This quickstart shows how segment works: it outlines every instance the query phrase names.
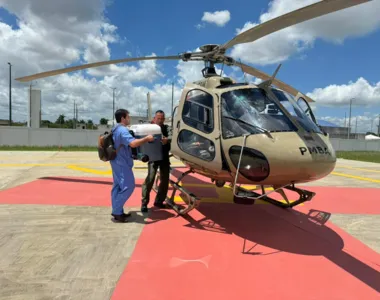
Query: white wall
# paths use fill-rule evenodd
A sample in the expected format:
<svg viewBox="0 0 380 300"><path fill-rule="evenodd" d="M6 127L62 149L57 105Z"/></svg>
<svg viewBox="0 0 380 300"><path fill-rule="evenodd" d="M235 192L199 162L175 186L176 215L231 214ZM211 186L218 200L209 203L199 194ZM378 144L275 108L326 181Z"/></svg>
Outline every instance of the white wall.
<svg viewBox="0 0 380 300"><path fill-rule="evenodd" d="M100 134L101 134L106 130L82 130L44 128L33 129L33 128L0 126L0 146L9 145L34 146L69 146L73 145L78 146L96 146ZM363 140L332 139L331 140L333 146L336 151L380 151L380 140L375 140L369 141Z"/></svg>
<svg viewBox="0 0 380 300"><path fill-rule="evenodd" d="M80 146L96 146L100 134L105 131L91 130L78 130L66 129L44 128L37 128L39 129L20 127L0 127L0 146L9 145L16 146L73 146L71 145Z"/></svg>
<svg viewBox="0 0 380 300"><path fill-rule="evenodd" d="M331 138L330 140L331 140L333 146L336 151L380 151L380 141L378 140L361 140L349 139L351 140L345 139L335 139Z"/></svg>

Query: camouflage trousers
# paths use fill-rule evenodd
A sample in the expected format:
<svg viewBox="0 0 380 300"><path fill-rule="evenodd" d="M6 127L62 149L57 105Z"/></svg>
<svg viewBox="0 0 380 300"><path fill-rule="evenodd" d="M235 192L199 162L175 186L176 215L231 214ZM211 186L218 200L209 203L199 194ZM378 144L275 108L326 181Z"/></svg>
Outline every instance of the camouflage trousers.
<svg viewBox="0 0 380 300"><path fill-rule="evenodd" d="M148 205L150 198L150 193L152 189L156 176L158 167L160 170L160 179L157 193L155 199L155 203L163 203L166 198L168 190L170 170L170 161L159 161L155 162L148 162L148 173L146 178L142 186L142 205Z"/></svg>

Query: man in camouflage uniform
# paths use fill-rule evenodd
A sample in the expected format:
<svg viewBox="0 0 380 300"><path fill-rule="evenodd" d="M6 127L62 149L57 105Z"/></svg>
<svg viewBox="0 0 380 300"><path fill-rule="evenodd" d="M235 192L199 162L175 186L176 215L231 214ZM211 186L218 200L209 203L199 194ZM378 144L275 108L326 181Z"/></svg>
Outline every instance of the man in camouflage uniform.
<svg viewBox="0 0 380 300"><path fill-rule="evenodd" d="M160 182L157 193L155 199L154 206L160 208L168 208L164 203L166 198L168 190L170 170L170 163L169 156L171 139L171 135L169 131L168 125L164 125L165 118L165 114L162 110L158 110L156 113L152 123L159 125L163 136L162 140L163 154L163 160L148 163L148 173L146 178L142 186L142 202L141 211L146 212L148 211L147 207L150 200L150 193L153 186L157 171L158 167L160 168Z"/></svg>

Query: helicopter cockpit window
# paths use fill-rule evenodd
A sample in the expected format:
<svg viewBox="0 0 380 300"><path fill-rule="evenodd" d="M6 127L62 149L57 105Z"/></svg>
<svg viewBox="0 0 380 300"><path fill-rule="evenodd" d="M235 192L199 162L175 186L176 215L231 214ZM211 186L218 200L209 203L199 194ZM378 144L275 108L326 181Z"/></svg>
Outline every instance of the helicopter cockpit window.
<svg viewBox="0 0 380 300"><path fill-rule="evenodd" d="M214 129L213 116L213 99L212 95L200 90L192 90L188 92L183 108L182 116L184 123L203 132L207 133L211 133Z"/></svg>
<svg viewBox="0 0 380 300"><path fill-rule="evenodd" d="M321 129L316 124L297 103L291 95L283 91L282 91L272 88L272 91L276 96L281 103L287 110L306 131L309 132L322 133Z"/></svg>
<svg viewBox="0 0 380 300"><path fill-rule="evenodd" d="M181 130L178 137L178 144L180 149L185 152L191 155L199 158L206 161L212 161L215 157L215 147L214 143L210 140L206 138L188 130Z"/></svg>
<svg viewBox="0 0 380 300"><path fill-rule="evenodd" d="M261 134L266 130L272 132L297 131L297 129L289 119L281 110L274 101L268 98L264 90L257 88L243 88L226 92L221 94L222 104L222 130L223 138L230 138L240 136L244 134Z"/></svg>

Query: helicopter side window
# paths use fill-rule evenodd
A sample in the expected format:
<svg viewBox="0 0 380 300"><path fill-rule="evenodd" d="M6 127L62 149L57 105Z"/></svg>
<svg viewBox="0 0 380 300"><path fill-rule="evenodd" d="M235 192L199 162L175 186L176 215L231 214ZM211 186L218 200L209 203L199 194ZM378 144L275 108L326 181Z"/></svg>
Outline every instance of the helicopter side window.
<svg viewBox="0 0 380 300"><path fill-rule="evenodd" d="M212 161L215 157L215 147L214 143L210 140L202 136L188 130L181 130L178 137L178 144L180 149L186 153L199 158L206 161Z"/></svg>
<svg viewBox="0 0 380 300"><path fill-rule="evenodd" d="M185 124L206 133L210 133L214 130L213 115L213 99L212 95L200 90L191 90L187 94L182 113L182 117Z"/></svg>

